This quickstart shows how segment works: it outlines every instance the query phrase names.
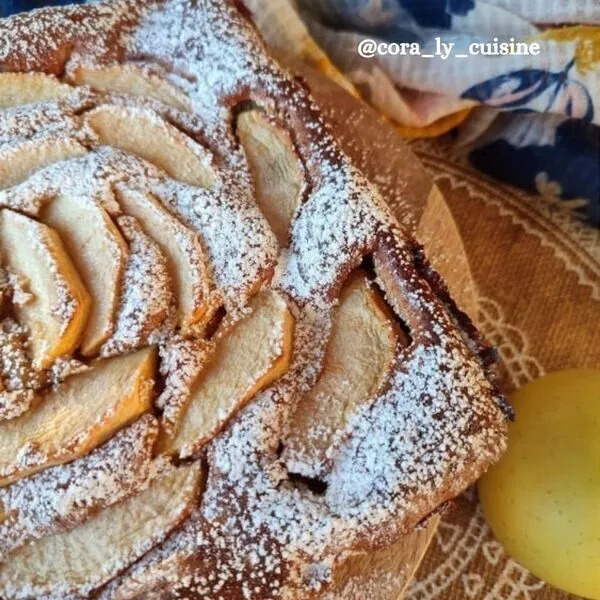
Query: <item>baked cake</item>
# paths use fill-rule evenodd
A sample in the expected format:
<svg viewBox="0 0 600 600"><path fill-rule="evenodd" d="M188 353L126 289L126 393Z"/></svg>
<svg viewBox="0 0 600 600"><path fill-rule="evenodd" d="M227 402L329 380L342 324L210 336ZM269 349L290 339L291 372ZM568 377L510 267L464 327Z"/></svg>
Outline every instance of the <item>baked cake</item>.
<svg viewBox="0 0 600 600"><path fill-rule="evenodd" d="M343 152L303 82L290 76L270 57L243 8L226 0L119 1L36 11L0 21L0 254L1 258L0 391L0 599L210 599L331 598L336 571L349 556L394 544L472 483L504 451L506 407L492 380L493 354L455 303L415 242L401 228L378 191Z"/></svg>

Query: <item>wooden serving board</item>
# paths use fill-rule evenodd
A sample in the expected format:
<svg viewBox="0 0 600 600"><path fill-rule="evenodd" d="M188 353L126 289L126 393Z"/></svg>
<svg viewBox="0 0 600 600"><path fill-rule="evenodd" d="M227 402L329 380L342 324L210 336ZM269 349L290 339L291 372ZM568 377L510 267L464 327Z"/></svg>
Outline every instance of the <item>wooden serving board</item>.
<svg viewBox="0 0 600 600"><path fill-rule="evenodd" d="M419 160L395 131L379 114L318 71L299 63L287 65L293 72L304 77L320 107L328 117L337 137L346 151L370 180L378 185L384 198L403 226L425 246L426 252L435 269L442 275L458 305L475 319L477 312L476 289L461 236L443 196ZM331 597L341 600L400 600L420 563L438 526L439 517L435 514L421 527L389 547L375 552L359 554L350 557L337 569Z"/></svg>

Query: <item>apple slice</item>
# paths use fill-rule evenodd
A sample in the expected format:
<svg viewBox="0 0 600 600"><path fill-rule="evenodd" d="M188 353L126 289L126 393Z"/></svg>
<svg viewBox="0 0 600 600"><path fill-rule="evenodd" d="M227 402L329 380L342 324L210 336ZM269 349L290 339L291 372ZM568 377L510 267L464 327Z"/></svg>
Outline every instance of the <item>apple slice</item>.
<svg viewBox="0 0 600 600"><path fill-rule="evenodd" d="M166 209L158 199L151 194L130 189L120 188L117 192L118 201L125 212L138 220L147 235L157 242L166 258L178 306L178 320L184 336L190 334L194 328L207 322L216 306L216 301L209 298L211 284L202 249L198 235L182 223Z"/></svg>
<svg viewBox="0 0 600 600"><path fill-rule="evenodd" d="M89 370L68 378L59 386L48 393L37 410L27 413L16 419L0 424L0 487L49 467L79 458L101 444L117 431L151 408L153 386L156 368L156 348L149 347L132 354L96 362Z"/></svg>
<svg viewBox="0 0 600 600"><path fill-rule="evenodd" d="M70 94L73 88L59 81L54 77L38 73L0 73L0 108L5 109L33 103L44 102L63 99Z"/></svg>
<svg viewBox="0 0 600 600"><path fill-rule="evenodd" d="M289 433L285 441L286 449L284 457L290 471L309 476L321 476L327 459L326 453L331 446L336 435L342 432L352 416L358 409L371 401L384 381L394 357L401 333L394 322L390 310L360 271L351 278L342 291L340 303L334 310L332 327L321 374L313 388L301 398L289 422ZM312 467L307 471L307 465Z"/></svg>
<svg viewBox="0 0 600 600"><path fill-rule="evenodd" d="M88 455L65 465L55 466L0 490L0 562L4 561L7 554L30 541L73 528L81 524L95 512L130 497L145 487L150 471L153 450L158 434L158 422L150 415L145 415L130 426L124 429L103 445Z"/></svg>
<svg viewBox="0 0 600 600"><path fill-rule="evenodd" d="M4 208L0 213L0 247L7 269L18 278L27 282L32 299L22 304L15 304L15 310L18 320L29 329L29 342L35 367L41 369L49 367L56 358L70 354L77 346L86 324L91 304L91 299L57 233L50 228L30 218Z"/></svg>
<svg viewBox="0 0 600 600"><path fill-rule="evenodd" d="M58 232L63 242L93 299L93 303L81 343L81 352L86 356L93 356L114 331L120 288L128 253L127 244L105 210L89 197L63 193L43 208L40 217L42 221Z"/></svg>
<svg viewBox="0 0 600 600"><path fill-rule="evenodd" d="M129 254L121 287L120 300L113 334L102 347L100 352L102 356L112 356L135 350L149 344L152 335L164 332L166 327L172 328L174 324L173 315L173 298L171 281L166 258L158 245L146 235L135 218L127 216L119 216L116 221L129 245Z"/></svg>
<svg viewBox="0 0 600 600"><path fill-rule="evenodd" d="M25 181L36 172L52 164L87 154L86 148L73 138L66 137L62 138L48 137L24 142L16 146L7 146L0 149L0 190L7 189Z"/></svg>
<svg viewBox="0 0 600 600"><path fill-rule="evenodd" d="M215 184L215 176L210 166L211 158L208 152L201 146L162 119L159 115L150 110L103 105L85 114L86 121L99 137L101 143L118 148L128 153L136 155L161 168L174 179L196 186L208 188Z"/></svg>
<svg viewBox="0 0 600 600"><path fill-rule="evenodd" d="M162 450L164 445L168 445L175 433L191 397L194 384L214 354L214 342L196 338L182 338L178 336L172 336L167 343L162 343L159 350L160 368L163 384L163 389L155 401L155 406L162 411L161 426L161 435L159 439L159 450Z"/></svg>
<svg viewBox="0 0 600 600"><path fill-rule="evenodd" d="M276 235L281 246L285 247L289 244L290 226L300 204L305 185L302 167L289 134L268 121L260 110L250 110L239 115L237 123L237 132L246 153L255 184L257 201L261 210Z"/></svg>
<svg viewBox="0 0 600 600"><path fill-rule="evenodd" d="M251 313L235 323L232 327L218 333L213 360L201 375L174 438L171 443L166 445L170 451L179 451L181 458L193 456L208 441L221 430L229 418L249 401L253 396L287 371L291 359L293 324L293 318L284 299L274 291L266 290L254 297L250 303Z"/></svg>
<svg viewBox="0 0 600 600"><path fill-rule="evenodd" d="M16 550L0 568L0 596L6 600L23 597L22 590L27 590L27 598L78 598L89 597L92 591L107 582L158 544L189 515L198 497L202 479L199 463L188 466L176 468L164 465L146 490L128 500L105 509L75 529L47 537Z"/></svg>
<svg viewBox="0 0 600 600"><path fill-rule="evenodd" d="M108 66L86 65L80 65L70 74L70 78L78 85L87 85L95 89L120 94L127 94L137 97L154 99L176 109L187 112L191 109L189 101L182 92L157 75L151 74L134 65L114 65Z"/></svg>

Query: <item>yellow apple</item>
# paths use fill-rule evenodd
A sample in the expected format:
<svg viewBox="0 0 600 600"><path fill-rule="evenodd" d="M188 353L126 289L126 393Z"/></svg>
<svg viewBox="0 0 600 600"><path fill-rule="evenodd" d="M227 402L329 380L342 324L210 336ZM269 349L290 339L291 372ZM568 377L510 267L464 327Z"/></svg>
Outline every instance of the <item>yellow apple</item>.
<svg viewBox="0 0 600 600"><path fill-rule="evenodd" d="M510 425L508 451L499 463L486 474L479 483L479 493L485 515L494 533L513 557L536 575L563 590L595 600L600 600L600 369L577 369L553 373L527 384L511 397L517 419Z"/></svg>

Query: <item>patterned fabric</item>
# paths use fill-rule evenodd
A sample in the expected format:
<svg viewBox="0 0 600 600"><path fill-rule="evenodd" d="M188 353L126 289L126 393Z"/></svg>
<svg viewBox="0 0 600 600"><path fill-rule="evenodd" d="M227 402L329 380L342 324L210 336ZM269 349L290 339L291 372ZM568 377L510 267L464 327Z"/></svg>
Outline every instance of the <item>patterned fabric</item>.
<svg viewBox="0 0 600 600"><path fill-rule="evenodd" d="M446 132L462 121L455 148L467 153L473 165L487 173L532 192L562 198L594 224L600 225L600 27L586 26L541 29L535 21L542 20L546 24L573 23L600 24L600 1L590 0L297 0L298 11L313 38L344 74L352 81L364 98L402 127L400 132L411 137L428 137ZM471 45L512 39L540 43L539 55L471 55ZM363 58L356 51L363 40L419 44L421 55L387 55ZM447 59L438 55L441 42L454 45Z"/></svg>

